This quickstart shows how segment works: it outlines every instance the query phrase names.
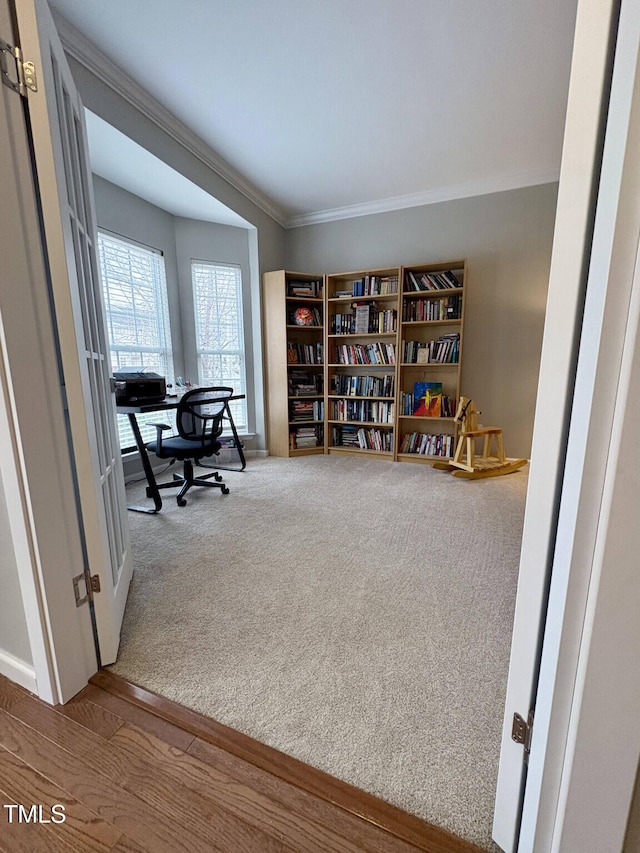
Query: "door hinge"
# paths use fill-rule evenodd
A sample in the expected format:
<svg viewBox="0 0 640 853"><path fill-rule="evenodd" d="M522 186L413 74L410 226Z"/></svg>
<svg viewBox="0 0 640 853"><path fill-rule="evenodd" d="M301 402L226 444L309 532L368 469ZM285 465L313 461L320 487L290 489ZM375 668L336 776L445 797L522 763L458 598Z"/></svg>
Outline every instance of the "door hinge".
<svg viewBox="0 0 640 853"><path fill-rule="evenodd" d="M93 594L101 591L100 579L98 574L89 577L87 584L87 574L83 573L73 578L73 584L76 606L80 607L88 601L93 598ZM85 594L81 597L80 590L80 583L84 581L85 585Z"/></svg>
<svg viewBox="0 0 640 853"><path fill-rule="evenodd" d="M511 736L513 741L524 746L524 753L523 760L525 764L528 764L531 748L531 744L534 715L533 709L528 713L527 721L524 720L522 716L517 713L513 714L512 732Z"/></svg>
<svg viewBox="0 0 640 853"><path fill-rule="evenodd" d="M25 98L29 90L37 93L38 87L35 66L33 62L23 60L21 49L10 44L0 38L0 75L4 84ZM8 67L8 56L12 59L15 67L12 75Z"/></svg>

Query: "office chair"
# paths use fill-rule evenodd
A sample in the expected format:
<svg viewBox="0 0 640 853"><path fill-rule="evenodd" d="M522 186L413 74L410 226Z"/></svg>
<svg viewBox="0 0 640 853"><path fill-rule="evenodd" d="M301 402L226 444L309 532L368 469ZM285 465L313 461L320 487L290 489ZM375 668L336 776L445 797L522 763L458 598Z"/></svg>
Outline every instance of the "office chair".
<svg viewBox="0 0 640 853"><path fill-rule="evenodd" d="M163 438L163 432L171 428L165 424L155 424L157 432L157 440L146 445L147 450L154 452L160 459L183 460L183 475L174 474L171 482L158 484L158 488L174 488L182 484L182 488L176 498L178 506L185 506L187 502L185 496L188 490L194 486L202 486L220 488L223 494L228 494L229 490L218 472L194 477L193 465L198 464L201 459L218 453L222 445L218 440L223 430L223 419L226 403L233 393L233 387L210 387L194 389L186 392L179 402L176 414L176 425L179 434Z"/></svg>

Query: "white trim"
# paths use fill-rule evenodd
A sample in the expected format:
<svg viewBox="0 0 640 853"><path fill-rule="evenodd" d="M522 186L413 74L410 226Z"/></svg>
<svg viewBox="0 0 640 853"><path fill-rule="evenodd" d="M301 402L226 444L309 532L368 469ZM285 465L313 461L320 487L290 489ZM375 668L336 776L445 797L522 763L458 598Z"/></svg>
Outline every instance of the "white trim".
<svg viewBox="0 0 640 853"><path fill-rule="evenodd" d="M52 637L41 585L41 566L35 542L34 523L33 515L27 492L23 452L17 436L17 420L4 329L0 315L0 431L7 439L12 451L0 453L0 468L5 491L15 496L14 500L5 502L13 545L33 664L31 668L33 679L33 687L22 681L18 681L50 704L58 700L60 692L56 669L52 661ZM0 670L12 680L17 680L15 666L11 667L7 664L7 670ZM2 652L14 662L19 659ZM36 688L36 672L39 689Z"/></svg>
<svg viewBox="0 0 640 853"><path fill-rule="evenodd" d="M209 146L165 108L132 78L127 75L63 17L56 10L52 10L56 27L66 53L82 65L203 163L283 227L286 217L278 206L247 180Z"/></svg>
<svg viewBox="0 0 640 853"><path fill-rule="evenodd" d="M289 218L285 224L285 228L293 228L351 218L440 203L464 198L484 195L532 186L558 182L560 173L559 169L541 170L491 178L480 179L462 184L449 185L416 193L299 215Z"/></svg>
<svg viewBox="0 0 640 853"><path fill-rule="evenodd" d="M537 693L539 654L546 614L545 645L554 630L560 632L564 612L547 607L548 580L556 537L557 515L565 464L565 453L574 388L574 378L592 236L594 203L600 171L603 113L608 102L611 22L615 15L615 0L580 0L578 8L549 281L523 535L494 817L493 838L504 851L550 850L543 845L533 848L536 829L529 824L528 815L541 818L555 811L558 790L550 783L543 787L537 761L547 761L557 773L563 748L544 750L544 708L552 689L541 679ZM510 736L514 712L526 718L535 701L536 714L531 759L526 777L525 806L520 831L520 792L524 783L522 749ZM562 725L556 725L553 735L563 741ZM558 562L553 563L554 581L559 579ZM546 807L537 808L536 801L547 800ZM576 481L564 478L565 489Z"/></svg>
<svg viewBox="0 0 640 853"><path fill-rule="evenodd" d="M640 233L640 0L622 0L599 198L567 457L567 471L558 524L558 540L549 600L549 629L545 636L539 683L544 702L538 701L522 826L532 844L520 846L522 851L596 850L600 853L616 853L621 849L640 751L636 722L640 679L635 662L638 646L637 612L640 590L636 568L639 542L636 432L639 366L636 348L640 310L640 279L638 271L638 240ZM627 439L620 448L620 434L624 428Z"/></svg>
<svg viewBox="0 0 640 853"><path fill-rule="evenodd" d="M0 650L0 674L6 677L13 682L17 683L31 692L38 695L36 676L34 667L17 658L5 651Z"/></svg>

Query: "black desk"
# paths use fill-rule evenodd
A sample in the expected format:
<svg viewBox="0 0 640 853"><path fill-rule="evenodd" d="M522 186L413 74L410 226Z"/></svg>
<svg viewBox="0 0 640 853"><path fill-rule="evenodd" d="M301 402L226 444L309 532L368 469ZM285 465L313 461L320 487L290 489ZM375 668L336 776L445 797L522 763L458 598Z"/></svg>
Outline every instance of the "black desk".
<svg viewBox="0 0 640 853"><path fill-rule="evenodd" d="M147 494L154 502L154 508L131 505L127 506L130 510L147 513L157 513L162 507L162 501L154 474L144 442L141 435L136 416L138 414L149 413L177 409L179 404L179 397L165 397L163 401L135 404L137 405L116 405L116 412L128 416L142 463L144 472L148 483ZM200 467L229 470L243 471L246 465L242 444L239 438L228 403L232 400L244 399L246 395L233 395L225 403L224 419L228 421L238 453L241 467L233 468L211 465L203 465Z"/></svg>

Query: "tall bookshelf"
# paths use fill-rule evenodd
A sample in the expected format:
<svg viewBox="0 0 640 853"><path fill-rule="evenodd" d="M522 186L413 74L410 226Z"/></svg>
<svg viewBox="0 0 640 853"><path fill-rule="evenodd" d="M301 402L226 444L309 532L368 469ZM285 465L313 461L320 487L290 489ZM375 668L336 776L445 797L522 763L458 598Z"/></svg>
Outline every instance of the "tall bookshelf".
<svg viewBox="0 0 640 853"><path fill-rule="evenodd" d="M397 421L395 456L396 460L423 463L450 457L455 453L456 431L455 414L460 393L464 315L466 263L463 259L444 263L405 267L401 270L402 290L399 309L400 316L398 372Z"/></svg>
<svg viewBox="0 0 640 853"><path fill-rule="evenodd" d="M265 273L263 277L264 350L265 354L268 445L271 455L285 457L325 453L324 330L325 309L323 276L279 270Z"/></svg>
<svg viewBox="0 0 640 853"><path fill-rule="evenodd" d="M399 324L398 307L400 284L400 268L390 268L328 275L326 281L326 343L327 363L325 376L327 449L330 454L363 454L392 460L395 452L396 368Z"/></svg>
<svg viewBox="0 0 640 853"><path fill-rule="evenodd" d="M467 266L463 259L440 263L349 272L322 276L282 271L265 273L263 279L268 441L269 452L277 457L321 453L371 456L390 460L424 463L453 456L457 434L455 413L460 395ZM305 308L311 310L313 318L309 325L301 325L294 312Z"/></svg>

